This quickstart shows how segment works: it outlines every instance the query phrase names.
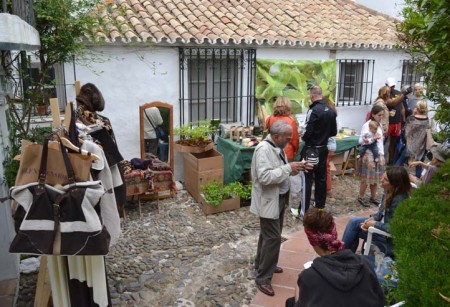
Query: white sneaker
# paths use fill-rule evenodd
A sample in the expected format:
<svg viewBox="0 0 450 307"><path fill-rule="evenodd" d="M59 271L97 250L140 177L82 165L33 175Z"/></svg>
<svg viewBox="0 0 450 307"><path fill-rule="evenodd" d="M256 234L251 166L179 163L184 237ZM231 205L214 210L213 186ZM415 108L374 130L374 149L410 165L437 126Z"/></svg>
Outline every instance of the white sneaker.
<svg viewBox="0 0 450 307"><path fill-rule="evenodd" d="M291 213L294 217L298 217L299 213L299 210L294 208L290 208Z"/></svg>

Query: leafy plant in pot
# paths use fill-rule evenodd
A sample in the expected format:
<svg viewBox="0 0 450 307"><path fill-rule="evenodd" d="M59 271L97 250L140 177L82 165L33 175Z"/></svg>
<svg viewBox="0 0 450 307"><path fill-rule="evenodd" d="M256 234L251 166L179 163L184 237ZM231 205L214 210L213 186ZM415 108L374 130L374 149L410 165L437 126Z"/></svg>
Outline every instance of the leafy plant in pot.
<svg viewBox="0 0 450 307"><path fill-rule="evenodd" d="M215 128L211 125L210 121L199 121L196 125L189 123L181 126L174 129L174 134L180 137L175 143L175 149L182 152L202 152L211 149L213 145L211 136L215 132Z"/></svg>
<svg viewBox="0 0 450 307"><path fill-rule="evenodd" d="M241 206L246 206L250 205L252 186L251 182L250 184L244 184L238 181L237 182L233 182L227 185L227 186L232 192L231 191L232 194L240 197L240 202Z"/></svg>
<svg viewBox="0 0 450 307"><path fill-rule="evenodd" d="M239 182L223 186L219 181L216 180L210 183L204 184L201 186L202 194L202 208L205 214L209 214L232 210L240 208L240 199L237 193L237 189Z"/></svg>
<svg viewBox="0 0 450 307"><path fill-rule="evenodd" d="M208 204L212 205L213 206L218 206L222 203L224 199L232 197L229 195L228 191L224 191L224 189L219 181L216 180L211 183L203 184L201 187L202 192L202 196Z"/></svg>

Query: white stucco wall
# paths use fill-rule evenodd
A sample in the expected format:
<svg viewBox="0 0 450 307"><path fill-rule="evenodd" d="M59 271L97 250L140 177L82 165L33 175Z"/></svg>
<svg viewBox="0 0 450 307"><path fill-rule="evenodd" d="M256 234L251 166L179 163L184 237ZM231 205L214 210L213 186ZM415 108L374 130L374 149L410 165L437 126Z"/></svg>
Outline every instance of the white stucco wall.
<svg viewBox="0 0 450 307"><path fill-rule="evenodd" d="M94 50L101 61L89 62L89 66L84 66L77 63L76 68L76 78L83 84L89 82L95 84L101 91L105 99L105 108L102 114L110 119L113 127L120 150L125 159L129 159L140 156L139 111L139 106L147 102L160 101L173 104L174 108L174 123L179 122L179 76L178 49L174 48L136 47L131 46L119 47L94 48ZM69 63L66 72L66 84L74 83L73 69ZM68 88L68 101L75 101L74 86Z"/></svg>
<svg viewBox="0 0 450 307"><path fill-rule="evenodd" d="M170 47L106 46L92 48L102 61L91 61L88 66L76 64L76 78L83 84L89 82L94 83L103 93L106 103L105 110L101 113L111 120L116 136L120 150L126 160L140 156L139 111L139 105L153 101L161 101L173 104L174 108L174 124L178 125L180 116L179 109L179 61L178 48ZM341 59L366 59L375 60L372 99L376 98L379 89L390 76L400 81L402 66L401 59L405 58L404 54L395 50L337 50L334 54L326 49L257 48L257 58L271 59L304 60L324 60L332 58ZM371 106L365 106L338 107L338 119L340 126L353 128L358 131L364 122L365 115ZM180 155L175 154L175 178L182 178L182 163ZM70 84L74 82L73 70L71 64L67 64L66 73L66 83ZM68 86L68 99L74 101L74 87Z"/></svg>

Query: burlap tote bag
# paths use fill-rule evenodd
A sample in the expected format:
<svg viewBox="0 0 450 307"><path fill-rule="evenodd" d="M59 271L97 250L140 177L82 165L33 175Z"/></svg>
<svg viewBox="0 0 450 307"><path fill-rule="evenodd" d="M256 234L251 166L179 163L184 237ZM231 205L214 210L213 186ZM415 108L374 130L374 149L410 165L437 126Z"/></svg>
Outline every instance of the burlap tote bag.
<svg viewBox="0 0 450 307"><path fill-rule="evenodd" d="M46 138L43 147L39 171L39 181L18 186L11 187L11 196L19 205L15 216L24 216L16 235L10 246L10 253L58 255L106 255L109 249L110 235L102 223L101 219L99 202L105 191L100 181L93 181L75 182L75 175L67 154L62 144L60 154L63 158L64 168L67 172L68 184L55 186L50 185L46 182L47 174L48 146L48 138Z"/></svg>

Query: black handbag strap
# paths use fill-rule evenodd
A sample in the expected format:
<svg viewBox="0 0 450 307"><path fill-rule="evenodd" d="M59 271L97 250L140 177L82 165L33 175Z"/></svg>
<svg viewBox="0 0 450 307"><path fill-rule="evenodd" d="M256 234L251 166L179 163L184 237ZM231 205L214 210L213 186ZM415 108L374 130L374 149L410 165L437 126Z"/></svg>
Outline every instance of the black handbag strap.
<svg viewBox="0 0 450 307"><path fill-rule="evenodd" d="M287 165L287 160L285 156L285 153L283 149L282 148L279 154L280 159L281 158L285 165L286 163ZM268 142L272 147L277 148L277 146L272 142L266 139L264 141Z"/></svg>
<svg viewBox="0 0 450 307"><path fill-rule="evenodd" d="M147 113L146 113L144 109L144 114L145 114L147 118L154 130L156 133L156 129L149 117Z"/></svg>
<svg viewBox="0 0 450 307"><path fill-rule="evenodd" d="M67 153L58 134L51 134L45 137L42 153L39 174L39 184L44 186L46 179L47 169L48 147L48 143L51 137L51 136L55 135L59 142L60 146L60 150L62 154L66 170L68 177L69 184L75 183L75 177L74 172Z"/></svg>

